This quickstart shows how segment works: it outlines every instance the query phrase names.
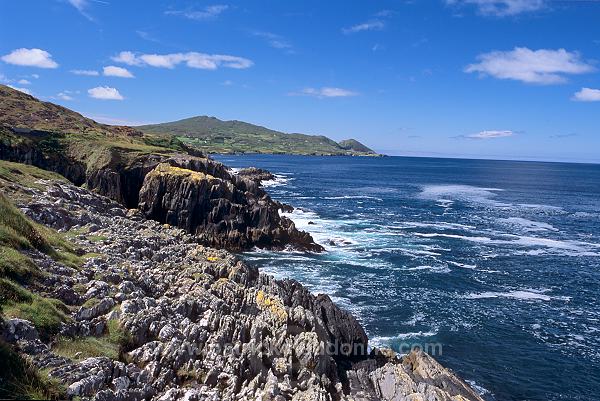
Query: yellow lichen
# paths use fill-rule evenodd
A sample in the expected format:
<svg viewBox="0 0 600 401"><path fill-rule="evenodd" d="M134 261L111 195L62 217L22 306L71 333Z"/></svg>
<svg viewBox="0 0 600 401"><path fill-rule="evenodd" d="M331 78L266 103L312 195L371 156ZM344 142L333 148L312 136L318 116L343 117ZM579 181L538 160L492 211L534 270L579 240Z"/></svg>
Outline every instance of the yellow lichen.
<svg viewBox="0 0 600 401"><path fill-rule="evenodd" d="M219 260L219 258L214 256L208 256L206 259L211 262L215 262Z"/></svg>
<svg viewBox="0 0 600 401"><path fill-rule="evenodd" d="M170 165L166 163L160 163L150 174L161 176L168 175L182 176L190 179L196 181L200 181L206 179L212 180L216 178L213 176L199 172L183 168Z"/></svg>
<svg viewBox="0 0 600 401"><path fill-rule="evenodd" d="M284 306L280 299L275 297L271 297L263 291L259 290L256 295L256 302L258 306L261 310L270 312L278 321L283 322L287 322L288 315Z"/></svg>

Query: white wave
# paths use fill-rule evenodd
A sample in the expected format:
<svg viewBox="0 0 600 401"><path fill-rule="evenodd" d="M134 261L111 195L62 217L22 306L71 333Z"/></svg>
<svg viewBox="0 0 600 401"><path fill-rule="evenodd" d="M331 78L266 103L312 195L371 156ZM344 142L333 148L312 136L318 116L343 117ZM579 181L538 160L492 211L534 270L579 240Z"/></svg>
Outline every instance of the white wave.
<svg viewBox="0 0 600 401"><path fill-rule="evenodd" d="M542 301L560 300L567 301L571 299L568 297L546 295L547 289L538 290L532 289L524 289L522 290L516 290L505 292L491 292L473 293L466 295L466 299L479 299L502 298L508 298L520 300L531 301L531 300Z"/></svg>
<svg viewBox="0 0 600 401"><path fill-rule="evenodd" d="M430 238L441 237L445 238L460 239L475 242L490 242L493 240L487 237L471 236L466 236L453 234L437 233L417 233L419 232L413 234L420 237Z"/></svg>
<svg viewBox="0 0 600 401"><path fill-rule="evenodd" d="M403 222L398 223L404 225L399 227L397 226L386 226L386 227L394 229L419 228L447 229L462 230L467 230L465 231L476 229L476 227L471 225L467 225L458 223L440 222L419 222L403 221Z"/></svg>
<svg viewBox="0 0 600 401"><path fill-rule="evenodd" d="M434 238L438 237L456 239L479 243L484 243L490 245L518 246L525 247L540 247L557 250L566 251L560 254L566 256L599 256L600 254L595 250L600 248L600 244L577 241L565 240L560 240L529 236L521 236L509 234L503 234L504 237L509 239L493 239L488 237L478 236L467 236L454 234L436 233L421 233L415 232L415 236L427 238ZM532 253L528 253L533 256L544 253L536 252Z"/></svg>
<svg viewBox="0 0 600 401"><path fill-rule="evenodd" d="M291 180L293 180L293 178L289 178L285 175L281 174L274 174L275 178L271 180L265 180L260 183L264 187L276 187L285 185Z"/></svg>
<svg viewBox="0 0 600 401"><path fill-rule="evenodd" d="M498 203L491 200L491 198L494 197L496 192L502 191L502 189L496 188L476 187L476 186L452 184L444 184L442 185L425 185L419 195L421 198L434 200L446 204L457 200L462 201L467 201L481 203Z"/></svg>
<svg viewBox="0 0 600 401"><path fill-rule="evenodd" d="M473 270L477 269L477 266L475 265L465 264L457 262L451 261L447 261L447 263L451 264L451 265L467 269Z"/></svg>
<svg viewBox="0 0 600 401"><path fill-rule="evenodd" d="M531 232L540 231L560 231L550 224L547 223L534 221L523 218L517 217L511 217L507 218L498 219L499 222L508 224L513 226L517 226L522 228L527 231L533 231Z"/></svg>
<svg viewBox="0 0 600 401"><path fill-rule="evenodd" d="M383 199L376 197L365 195L345 195L341 196L329 196L323 197L323 199L330 200L360 199L366 199L379 201L383 201Z"/></svg>
<svg viewBox="0 0 600 401"><path fill-rule="evenodd" d="M473 380L465 380L478 394L483 396L487 394L490 394L490 391L478 384Z"/></svg>
<svg viewBox="0 0 600 401"><path fill-rule="evenodd" d="M445 265L440 266L420 265L422 266L418 266L405 269L405 270L410 271L420 271L425 270L430 271L436 273L448 273L452 271Z"/></svg>
<svg viewBox="0 0 600 401"><path fill-rule="evenodd" d="M369 338L369 342L372 346L379 347L389 347L394 342L401 341L412 338L432 337L436 335L438 331L432 330L434 331L420 331L416 332L402 333L392 336L374 336Z"/></svg>

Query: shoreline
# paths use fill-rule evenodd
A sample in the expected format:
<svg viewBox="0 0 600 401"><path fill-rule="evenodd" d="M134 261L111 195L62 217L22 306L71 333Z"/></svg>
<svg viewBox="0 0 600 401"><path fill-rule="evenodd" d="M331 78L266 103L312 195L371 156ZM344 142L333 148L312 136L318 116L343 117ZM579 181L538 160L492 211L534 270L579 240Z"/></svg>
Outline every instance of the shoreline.
<svg viewBox="0 0 600 401"><path fill-rule="evenodd" d="M463 381L422 352L413 352L401 357L386 349L352 356L343 349L359 349L368 343L365 333L353 316L334 305L327 295L312 295L297 281L275 279L240 261L229 252L197 245L190 236L180 229L158 223L101 196L69 183L39 182L47 189L29 189L30 200L20 202L21 208L33 219L64 231L83 230L72 241L90 256L81 271L68 270L53 261L47 268L52 282L83 285L82 293L64 301L74 305L70 320L61 329L63 340L76 350L78 344L69 339L102 337L106 326L114 320L130 337L124 349L129 365L109 357L58 353L56 346L41 341L36 327L24 320L7 319L4 332L12 334L7 339L19 352L29 356L39 369L51 366L49 376L66 384L68 396L86 399L112 399L120 394L138 397L209 397L252 399L280 395L285 399L371 399L396 400L400 394L461 396L466 399L480 401L480 396ZM179 378L183 370L199 375L192 387L176 385L174 379L160 380L167 371ZM55 292L62 286L54 284L46 288L63 300L64 294ZM264 354L266 344L288 344ZM241 362L251 371L230 371ZM423 378L416 371L428 373L427 385L422 388ZM333 355L328 353L329 344L339 344ZM297 384L286 384L293 377ZM36 260L44 255L32 254ZM125 263L128 270L118 268ZM92 305L90 296L98 300Z"/></svg>

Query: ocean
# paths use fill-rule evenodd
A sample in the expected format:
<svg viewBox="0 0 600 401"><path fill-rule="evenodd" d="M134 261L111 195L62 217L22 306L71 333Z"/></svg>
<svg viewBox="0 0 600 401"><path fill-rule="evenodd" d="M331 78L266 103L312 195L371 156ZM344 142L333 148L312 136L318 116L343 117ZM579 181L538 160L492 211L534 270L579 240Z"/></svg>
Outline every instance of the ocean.
<svg viewBox="0 0 600 401"><path fill-rule="evenodd" d="M376 158L264 155L220 156L215 158L234 168L257 166L277 174L276 180L265 183L271 197L297 207L289 216L300 229L307 231L327 250L322 254L258 251L244 253L243 258L271 275L296 279L315 293L327 293L340 306L350 311L363 323L372 344L405 351L412 346L432 346L435 358L467 380L488 400L600 400L600 165L531 162L395 157Z"/></svg>

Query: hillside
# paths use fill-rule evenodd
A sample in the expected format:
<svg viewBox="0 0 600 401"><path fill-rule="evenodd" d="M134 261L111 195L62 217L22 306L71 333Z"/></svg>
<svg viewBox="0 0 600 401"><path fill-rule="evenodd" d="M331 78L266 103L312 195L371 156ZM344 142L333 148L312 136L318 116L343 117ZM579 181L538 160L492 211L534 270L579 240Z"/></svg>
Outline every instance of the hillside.
<svg viewBox="0 0 600 401"><path fill-rule="evenodd" d="M352 139L338 143L324 136L318 135L310 135L295 133L289 134L273 130L260 126L240 121L223 121L214 117L198 116L177 121L136 127L146 133L161 135L171 135L185 143L189 143L209 153L259 153L282 154L325 155L377 155L374 151L357 141Z"/></svg>

